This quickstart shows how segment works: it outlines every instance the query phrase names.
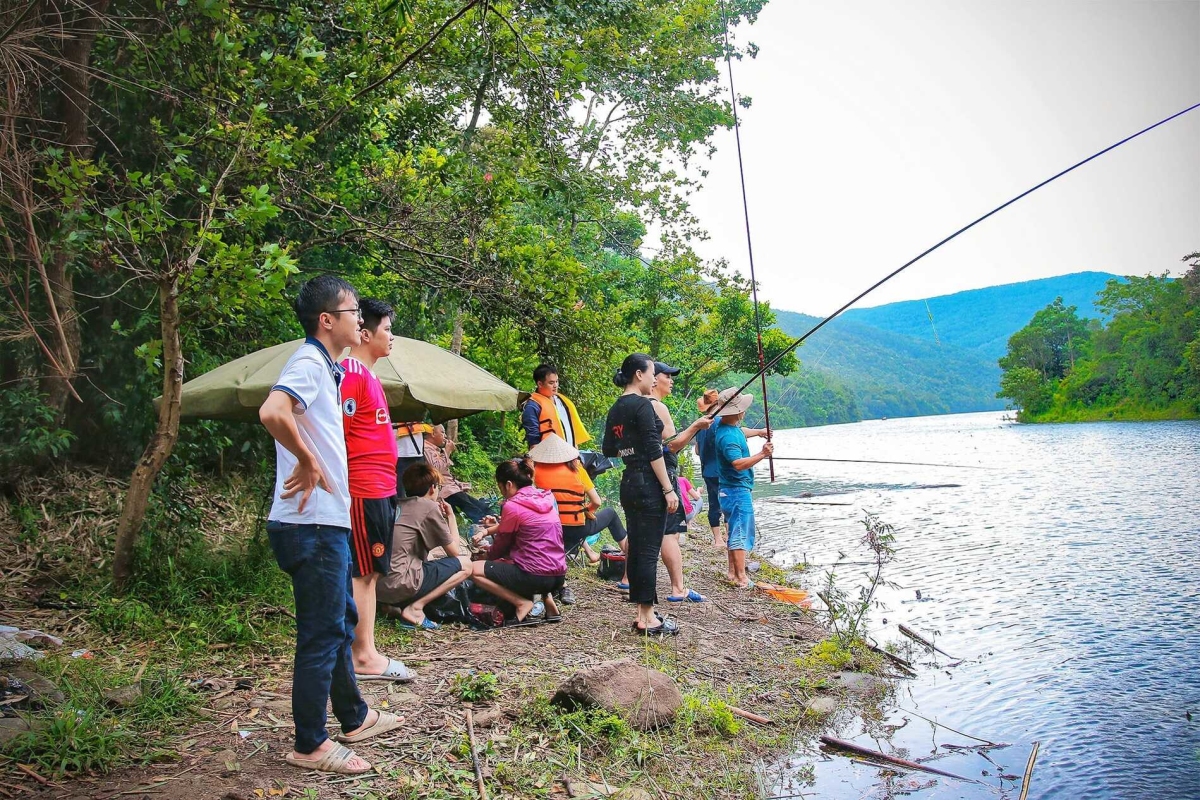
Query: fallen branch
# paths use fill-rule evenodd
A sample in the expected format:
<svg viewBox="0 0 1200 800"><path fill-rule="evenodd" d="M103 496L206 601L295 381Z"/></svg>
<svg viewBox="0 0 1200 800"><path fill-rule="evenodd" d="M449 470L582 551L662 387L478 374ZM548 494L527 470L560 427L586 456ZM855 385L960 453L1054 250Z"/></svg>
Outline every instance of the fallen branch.
<svg viewBox="0 0 1200 800"><path fill-rule="evenodd" d="M1009 746L1008 744L992 742L988 740L973 736L952 728L942 723L924 716L916 712L900 707L899 710L905 713L911 714L936 726L973 740L980 742L992 748L1000 748Z"/></svg>
<svg viewBox="0 0 1200 800"><path fill-rule="evenodd" d="M1026 800L1028 793L1032 774L1039 749L1039 742L1035 741L1033 744L1033 748L1029 757L1022 781L1022 789L1019 800Z"/></svg>
<svg viewBox="0 0 1200 800"><path fill-rule="evenodd" d="M476 750L474 732L473 716L472 709L466 708L466 720L468 735L469 750L477 785L479 800L487 800L487 795L482 773Z"/></svg>
<svg viewBox="0 0 1200 800"><path fill-rule="evenodd" d="M891 661L897 666L911 675L915 677L916 673L912 663L894 654L870 644L866 645L872 652L882 656Z"/></svg>
<svg viewBox="0 0 1200 800"><path fill-rule="evenodd" d="M947 657L956 661L960 660L942 650L933 643L918 634L903 624L898 625L900 633L930 649Z"/></svg>
<svg viewBox="0 0 1200 800"><path fill-rule="evenodd" d="M885 761L885 762L911 770L916 770L951 778L971 783L983 785L982 782L924 765L917 762L907 760L888 755L876 750L864 747L851 742L824 735L820 737L820 741L828 746L844 750L868 757Z"/></svg>
<svg viewBox="0 0 1200 800"><path fill-rule="evenodd" d="M21 763L16 763L15 766L19 770L35 780L42 785L49 785L50 781L39 774L30 767Z"/></svg>
<svg viewBox="0 0 1200 800"><path fill-rule="evenodd" d="M731 705L727 707L734 715L762 725L769 725L774 724L773 721L767 718Z"/></svg>

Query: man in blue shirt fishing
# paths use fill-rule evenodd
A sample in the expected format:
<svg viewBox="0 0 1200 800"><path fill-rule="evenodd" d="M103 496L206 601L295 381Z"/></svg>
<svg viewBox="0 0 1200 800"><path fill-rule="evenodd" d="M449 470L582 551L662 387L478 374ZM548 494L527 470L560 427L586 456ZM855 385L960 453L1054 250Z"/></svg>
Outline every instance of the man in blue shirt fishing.
<svg viewBox="0 0 1200 800"><path fill-rule="evenodd" d="M719 475L719 498L722 512L726 515L728 526L728 580L738 588L750 587L751 582L746 572L746 555L753 549L755 541L755 522L751 493L754 483L753 467L773 453L773 444L767 441L758 454L751 455L741 424L753 399L752 395L742 394L734 396L736 389L730 388L720 394L717 415L719 424L712 428Z"/></svg>

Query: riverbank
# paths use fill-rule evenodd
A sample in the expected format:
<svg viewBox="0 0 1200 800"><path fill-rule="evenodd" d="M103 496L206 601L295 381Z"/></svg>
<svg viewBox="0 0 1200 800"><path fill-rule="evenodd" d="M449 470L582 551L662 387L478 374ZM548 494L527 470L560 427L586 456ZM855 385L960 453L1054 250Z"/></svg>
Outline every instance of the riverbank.
<svg viewBox="0 0 1200 800"><path fill-rule="evenodd" d="M684 633L660 644L630 634L630 608L615 589L584 566L573 567L571 581L580 602L565 609L563 623L482 633L451 627L434 633L408 634L386 619L378 624L381 649L417 670L418 680L408 685L365 684L371 703L404 715L407 724L395 735L357 749L377 767L374 774L354 781L301 772L282 763L290 742L290 604L273 572L254 591L238 597L204 597L163 610L138 597L115 601L98 589L82 596L63 590L64 570L103 569L106 520L114 510L104 477L74 475L70 498L47 503L29 486L21 501L0 505L0 536L7 554L0 624L43 630L66 640L32 668L58 686L63 698L32 714L40 730L6 744L9 761L0 784L26 796L103 798L146 793L159 800L205 797L472 797L475 793L464 716L469 704L476 718L476 744L490 797L602 796L592 786L628 787L627 797L741 798L759 795L758 765L791 751L796 740L818 736L823 715L851 702L835 675L846 668L881 669L878 659L856 657L827 643L813 652L826 633L808 611L724 584L724 553L711 547L705 534L692 536L684 552L689 585L710 596L711 603L669 607ZM667 674L684 696L676 721L655 731L636 731L621 717L595 711L568 711L548 703L556 688L577 671L613 659L627 659ZM209 488L183 498L242 563L258 558L235 548L253 534L255 516L243 510L247 496L218 496ZM731 706L771 719L764 726L735 715ZM764 563L763 572L777 584L787 578ZM218 581L211 569L209 590L234 591Z"/></svg>
<svg viewBox="0 0 1200 800"><path fill-rule="evenodd" d="M1057 406L1035 415L1030 415L1023 411L1018 413L1018 421L1028 423L1055 423L1112 421L1135 422L1182 420L1200 419L1200 405L1195 401L1181 401L1162 407L1149 406L1131 401L1127 401L1108 406Z"/></svg>

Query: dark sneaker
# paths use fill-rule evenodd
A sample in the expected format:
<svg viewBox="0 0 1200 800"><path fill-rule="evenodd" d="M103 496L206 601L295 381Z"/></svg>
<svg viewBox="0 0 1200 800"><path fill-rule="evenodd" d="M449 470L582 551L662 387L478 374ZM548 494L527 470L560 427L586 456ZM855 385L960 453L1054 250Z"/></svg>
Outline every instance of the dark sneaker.
<svg viewBox="0 0 1200 800"><path fill-rule="evenodd" d="M572 605L576 603L573 591L570 586L564 586L560 592L556 595L556 599L563 605Z"/></svg>

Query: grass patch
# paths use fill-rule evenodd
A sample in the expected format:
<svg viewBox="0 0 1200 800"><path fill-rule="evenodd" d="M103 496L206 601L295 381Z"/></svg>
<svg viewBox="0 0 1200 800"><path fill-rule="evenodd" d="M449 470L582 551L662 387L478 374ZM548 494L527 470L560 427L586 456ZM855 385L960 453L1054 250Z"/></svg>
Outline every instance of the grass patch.
<svg viewBox="0 0 1200 800"><path fill-rule="evenodd" d="M465 702L484 702L496 699L500 694L499 681L495 674L488 672L469 672L455 675L451 682L451 691L461 700Z"/></svg>

